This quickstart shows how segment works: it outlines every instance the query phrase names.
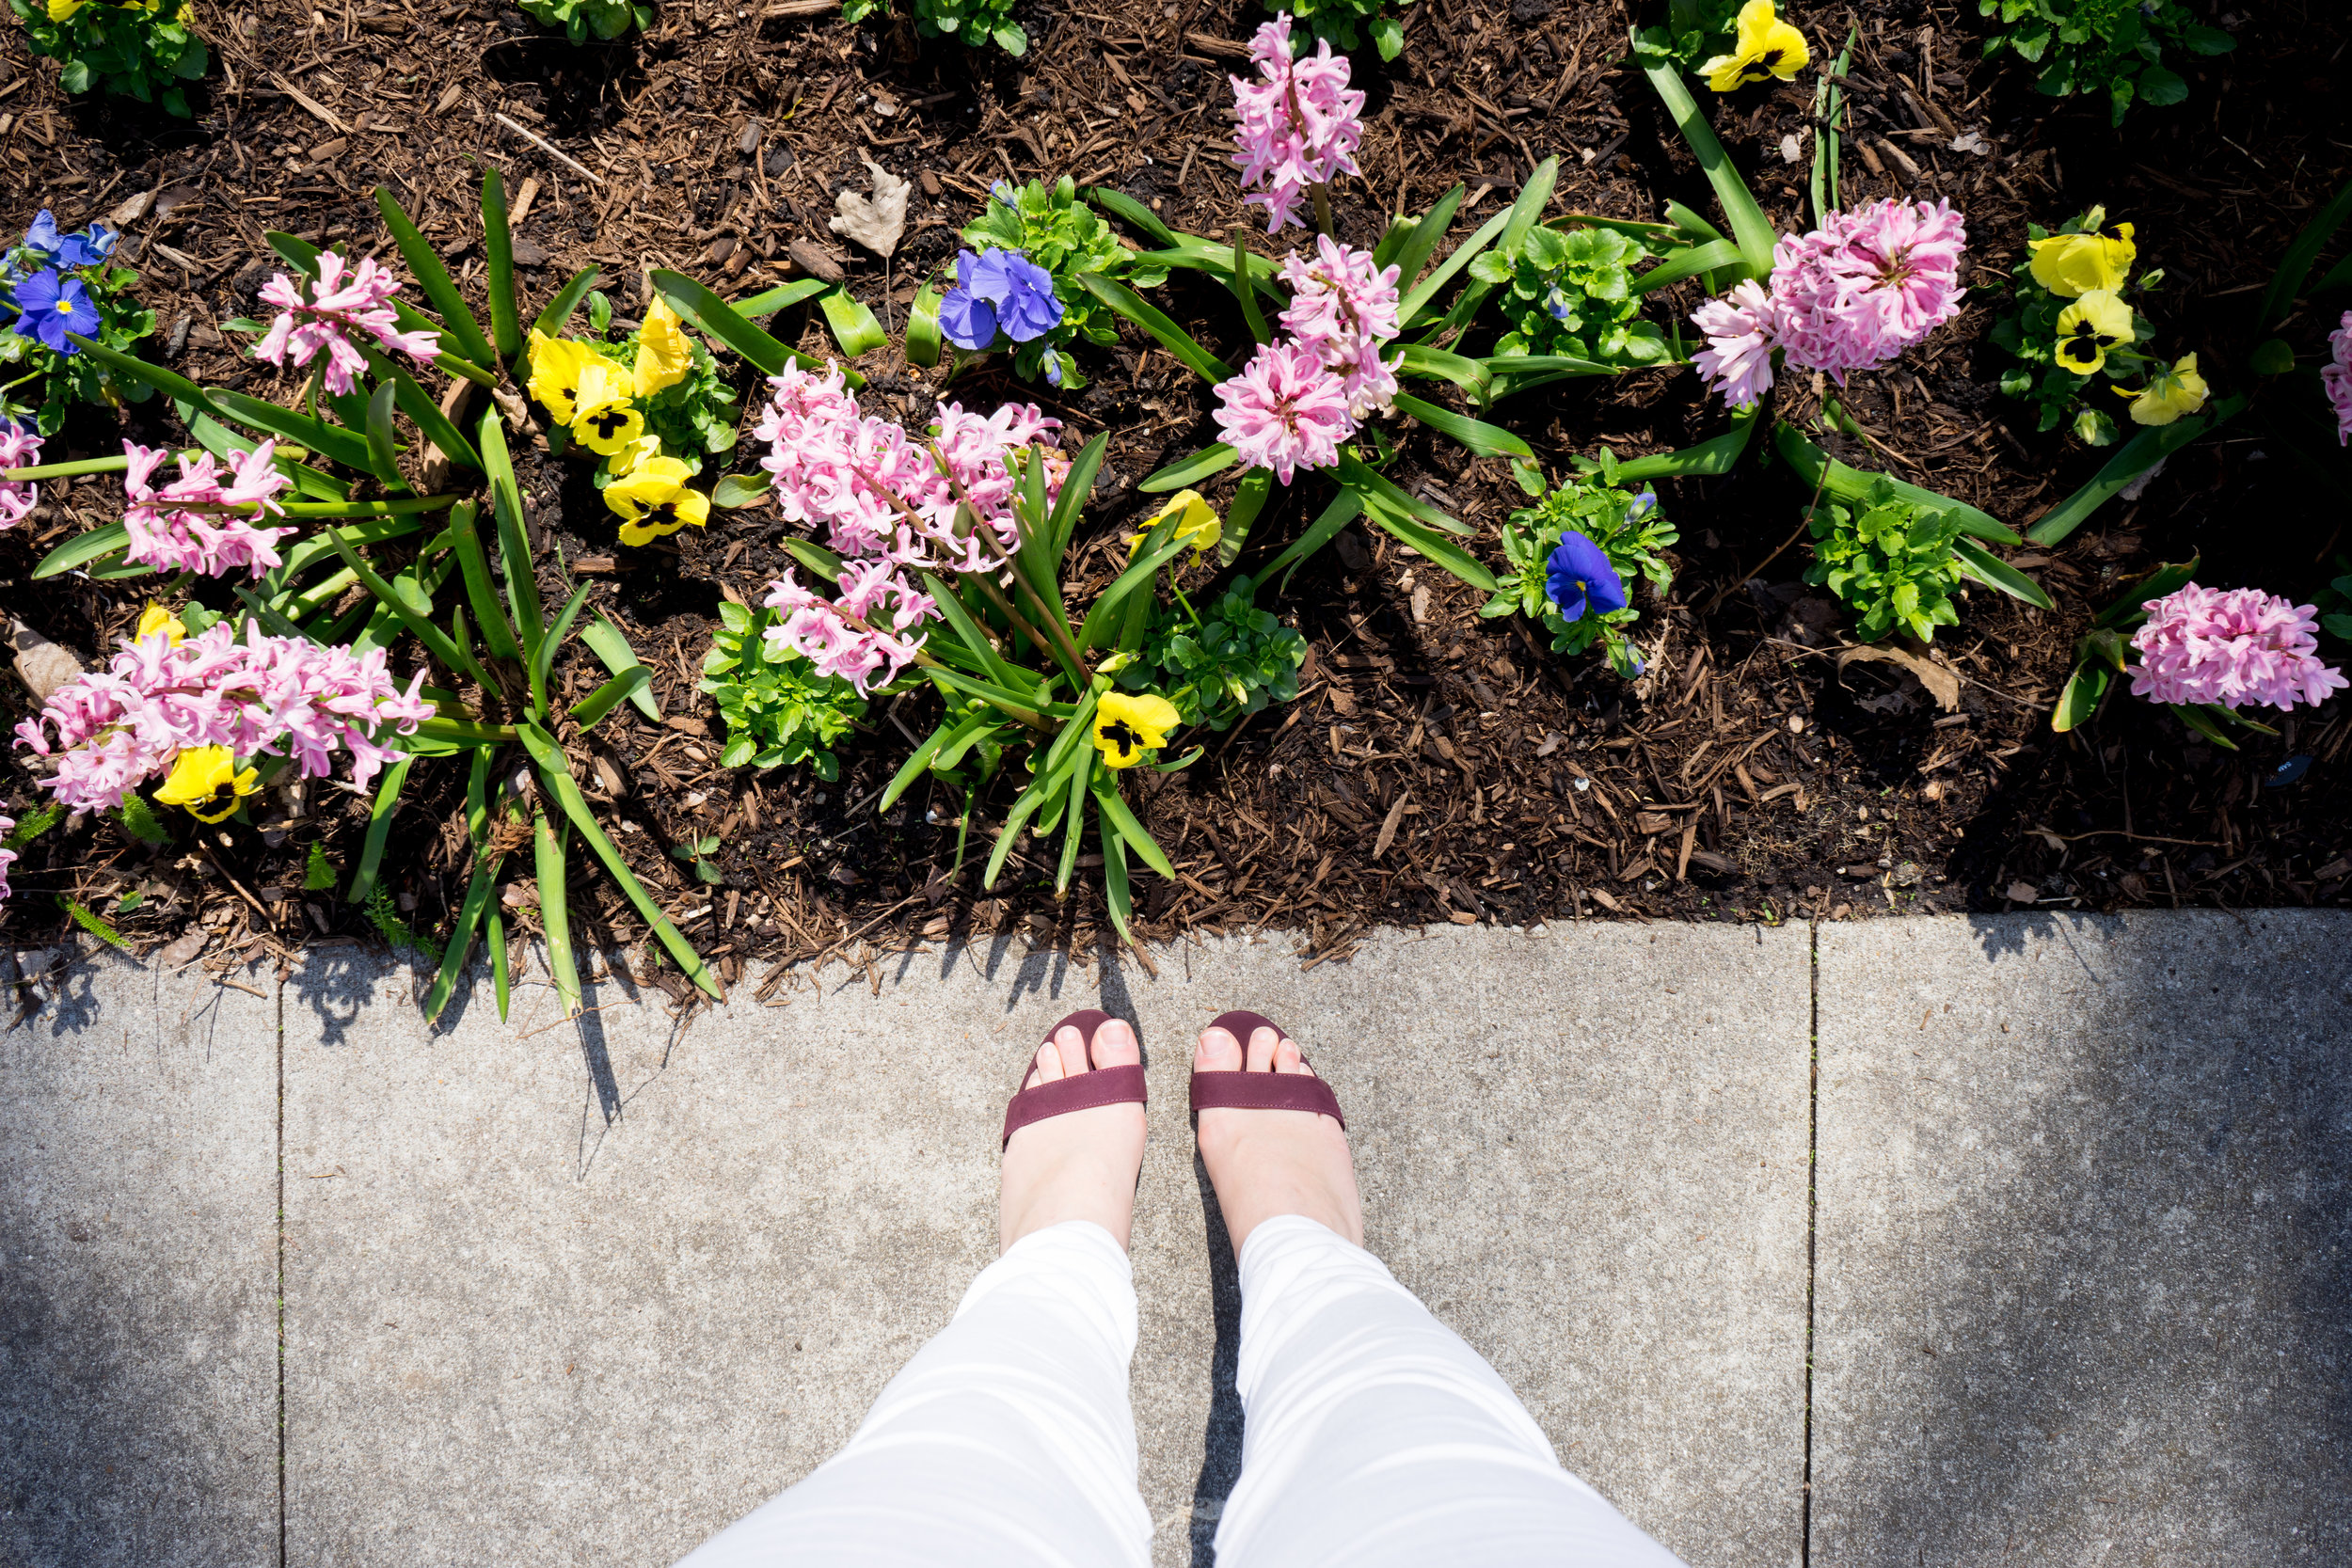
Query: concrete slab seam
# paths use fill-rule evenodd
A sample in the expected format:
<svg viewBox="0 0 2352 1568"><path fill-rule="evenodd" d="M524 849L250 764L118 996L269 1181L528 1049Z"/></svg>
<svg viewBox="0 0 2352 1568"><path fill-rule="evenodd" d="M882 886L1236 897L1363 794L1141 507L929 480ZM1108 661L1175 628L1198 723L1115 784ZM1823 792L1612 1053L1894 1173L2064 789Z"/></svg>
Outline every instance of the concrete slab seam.
<svg viewBox="0 0 2352 1568"><path fill-rule="evenodd" d="M1818 1202L1820 1080L1820 922L1817 919L1808 922L1808 1107L1806 1184L1806 1259L1802 1486L1800 1497L1800 1568L1811 1568L1813 1471L1815 1324L1819 1223Z"/></svg>
<svg viewBox="0 0 2352 1568"><path fill-rule="evenodd" d="M288 974L281 964L276 986L276 1081L275 1131L277 1312L277 1450L278 1568L287 1568L287 1497L288 1449L286 1366L287 1359L286 1307L287 1288L286 1262L287 1224L285 1180L285 1060L286 1039L285 999Z"/></svg>

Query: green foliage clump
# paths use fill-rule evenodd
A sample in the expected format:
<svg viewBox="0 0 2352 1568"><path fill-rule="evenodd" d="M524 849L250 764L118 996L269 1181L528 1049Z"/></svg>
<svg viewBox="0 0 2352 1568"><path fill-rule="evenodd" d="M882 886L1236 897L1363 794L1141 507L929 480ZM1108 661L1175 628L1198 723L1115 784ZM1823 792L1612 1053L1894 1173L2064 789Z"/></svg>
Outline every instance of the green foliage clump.
<svg viewBox="0 0 2352 1568"><path fill-rule="evenodd" d="M1959 623L1951 598L1963 575L1953 547L1963 531L1956 515L1919 505L1898 495L1882 477L1861 501L1828 499L1814 507L1808 516L1816 561L1804 573L1804 581L1826 586L1857 615L1857 629L1866 641L1874 641L1903 629L1923 641L1932 641L1935 626Z"/></svg>
<svg viewBox="0 0 2352 1568"><path fill-rule="evenodd" d="M1634 678L1644 667L1626 632L1640 617L1630 601L1637 581L1646 579L1661 595L1671 587L1674 570L1662 552L1678 541L1678 531L1661 515L1654 490L1628 491L1619 482L1614 453L1603 447L1596 470L1571 478L1532 506L1513 513L1502 527L1502 546L1510 569L1481 613L1491 618L1519 610L1549 631L1553 652L1579 656L1599 642L1613 670L1622 678ZM1625 609L1565 619L1549 596L1549 561L1565 532L1574 530L1601 548L1617 574L1629 602Z"/></svg>
<svg viewBox="0 0 2352 1568"><path fill-rule="evenodd" d="M727 725L728 738L720 762L727 768L750 765L764 768L804 762L822 781L833 782L839 776L839 761L828 749L864 719L867 705L846 678L818 675L809 661L791 650L767 641L762 634L774 620L773 612L724 601L720 607L721 624L705 661L699 689L711 695Z"/></svg>
<svg viewBox="0 0 2352 1568"><path fill-rule="evenodd" d="M1267 9L1279 14L1286 12L1308 26L1314 40L1329 40L1335 51L1356 49L1359 44L1359 24L1384 62L1395 59L1403 48L1403 21L1384 14L1385 0L1265 0ZM1309 51L1313 46L1305 37L1294 38L1294 53Z"/></svg>
<svg viewBox="0 0 2352 1568"><path fill-rule="evenodd" d="M143 381L121 377L85 353L60 354L28 332L21 336L13 327L0 330L0 419L15 419L29 424L45 437L61 430L69 408L77 402L117 408L149 399L153 389ZM140 274L102 260L83 267L57 267L61 279L79 279L101 322L89 340L119 353L132 354L138 340L155 332L156 314L130 296ZM20 244L0 259L0 295L12 304L14 288L31 276L56 264L57 259L28 244ZM15 388L28 382L38 383L38 401L18 398Z"/></svg>
<svg viewBox="0 0 2352 1568"><path fill-rule="evenodd" d="M570 42L578 44L591 40L610 40L622 37L633 25L641 29L650 28L653 21L653 7L629 0L518 0L523 9L544 25L563 30Z"/></svg>
<svg viewBox="0 0 2352 1568"><path fill-rule="evenodd" d="M108 95L158 103L174 118L190 119L191 113L182 83L200 78L210 67L207 46L189 26L189 6L164 0L114 4L104 0L9 0L24 25L32 54L62 61L61 87L72 95L101 88Z"/></svg>
<svg viewBox="0 0 2352 1568"><path fill-rule="evenodd" d="M417 931L402 916L390 893L380 882L369 893L362 911L388 943L396 950L405 948L419 952L437 966L444 955L443 945L429 935Z"/></svg>
<svg viewBox="0 0 2352 1568"><path fill-rule="evenodd" d="M2352 642L2352 556L2339 554L2334 561L2340 574L2315 597L2319 625L2324 631L2339 641Z"/></svg>
<svg viewBox="0 0 2352 1568"><path fill-rule="evenodd" d="M1117 342L1114 315L1075 280L1084 272L1120 279L1137 289L1156 287L1168 278L1166 266L1135 261L1135 254L1120 244L1106 222L1076 196L1075 182L1066 175L1051 187L1037 180L1017 187L1002 180L993 189L984 214L961 231L962 242L973 247L1018 251L1053 276L1055 292L1063 310L1061 322L1044 335L1015 346L1012 368L1025 379L1034 381L1041 374L1067 390L1087 384L1068 350L1080 339L1104 346Z"/></svg>
<svg viewBox="0 0 2352 1568"><path fill-rule="evenodd" d="M2036 89L2050 96L2106 93L2109 101L2112 125L2120 126L2134 103L2163 106L2185 101L2188 84L2161 60L2165 46L2205 57L2233 51L2236 40L2227 32L2197 22L2181 0L1979 0L1979 14L1994 20L1994 31L1984 46L1988 57L2006 51L2042 68Z"/></svg>
<svg viewBox="0 0 2352 1568"><path fill-rule="evenodd" d="M1693 69L1708 57L1727 53L1734 40L1738 14L1744 0L1670 0L1665 27L1647 30L1643 41Z"/></svg>
<svg viewBox="0 0 2352 1568"><path fill-rule="evenodd" d="M1651 255L1640 240L1610 229L1580 228L1565 232L1541 225L1531 227L1516 244L1498 246L1473 259L1469 269L1474 279L1507 288L1499 297L1511 327L1496 344L1495 355L1511 356L1561 355L1610 365L1658 364L1672 356L1665 338L1655 325L1638 320L1642 297L1634 291L1633 269Z"/></svg>
<svg viewBox="0 0 2352 1568"><path fill-rule="evenodd" d="M993 41L1007 54L1016 56L1025 55L1029 45L1025 30L1012 20L1013 0L913 0L913 14L918 34L925 39L944 37L953 38L975 49ZM854 24L875 15L891 16L890 0L844 0L842 16Z"/></svg>
<svg viewBox="0 0 2352 1568"><path fill-rule="evenodd" d="M1153 690L1176 706L1184 725L1204 724L1217 732L1273 703L1288 703L1298 695L1298 673L1309 652L1306 639L1238 591L1230 591L1202 616L1186 605L1162 611L1134 660L1118 671L1119 684L1127 690Z"/></svg>
<svg viewBox="0 0 2352 1568"><path fill-rule="evenodd" d="M2002 373L2001 391L2035 408L2038 431L2046 433L2067 422L2077 438L2093 447L2113 444L2119 432L2115 414L2096 403L2081 406L2082 392L2142 373L2152 359L2136 346L2153 341L2154 327L2137 307L2135 297L2154 292L2164 280L2162 269L2144 271L2115 293L2133 305L2134 342L2108 348L2102 369L2086 377L2058 362L2058 318L2076 300L2054 293L2033 277L2031 246L2013 272L2014 311L1995 322L1989 335L1995 345L2025 362ZM2041 241L2056 235L2097 234L2106 226L2104 206L2095 206L2052 230L2028 223L2029 241Z"/></svg>
<svg viewBox="0 0 2352 1568"><path fill-rule="evenodd" d="M646 432L660 438L662 454L679 459L692 474L701 472L700 454L730 451L738 441L737 394L728 385L714 357L693 333L684 334L692 366L683 379L651 396L631 400L644 418ZM642 328L616 342L608 341L612 317L612 301L600 291L592 291L586 302L597 351L625 368L634 369L641 343ZM608 465L599 468L595 483L602 489L612 478Z"/></svg>

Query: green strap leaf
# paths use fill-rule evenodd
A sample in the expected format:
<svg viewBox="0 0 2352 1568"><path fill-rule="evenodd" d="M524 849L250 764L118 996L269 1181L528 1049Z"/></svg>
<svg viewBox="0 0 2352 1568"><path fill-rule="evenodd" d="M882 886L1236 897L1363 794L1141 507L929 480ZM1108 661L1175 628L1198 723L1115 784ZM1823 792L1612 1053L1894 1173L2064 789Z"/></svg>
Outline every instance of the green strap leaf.
<svg viewBox="0 0 2352 1568"><path fill-rule="evenodd" d="M1465 535L1474 531L1409 493L1344 450L1333 472L1340 483L1363 494L1368 502L1378 502L1392 512L1414 517L1427 527Z"/></svg>
<svg viewBox="0 0 2352 1568"><path fill-rule="evenodd" d="M995 839L982 879L983 890L992 890L1022 828L1029 816L1046 803L1049 794L1058 797L1058 786L1067 784L1067 772L1041 778L1031 784L1016 800Z"/></svg>
<svg viewBox="0 0 2352 1568"><path fill-rule="evenodd" d="M1249 280L1248 252L1245 241L1248 225L1236 224L1233 229L1232 256L1230 265L1229 287L1242 309L1245 321L1256 344L1269 343L1273 337L1257 298L1257 289Z"/></svg>
<svg viewBox="0 0 2352 1568"><path fill-rule="evenodd" d="M1743 253L1730 241L1717 241L1685 247L1637 277L1632 284L1632 293L1642 295L1695 275L1740 263Z"/></svg>
<svg viewBox="0 0 2352 1568"><path fill-rule="evenodd" d="M338 532L329 532L334 546L362 585L375 597L381 607L420 639L430 655L449 670L469 673L485 688L495 689L494 684L475 661L470 651L459 648L426 614L419 612L396 587L380 577Z"/></svg>
<svg viewBox="0 0 2352 1568"><path fill-rule="evenodd" d="M780 285L729 303L730 309L745 320L757 323L790 306L817 296L834 286L821 279L810 277Z"/></svg>
<svg viewBox="0 0 2352 1568"><path fill-rule="evenodd" d="M381 385L389 385L400 406L426 438L447 457L479 471L484 467L480 456L436 403L416 381L372 344L361 347L372 371Z"/></svg>
<svg viewBox="0 0 2352 1568"><path fill-rule="evenodd" d="M1616 470L1620 482L1640 482L1670 477L1714 476L1728 473L1744 451L1759 420L1761 404L1735 412L1732 428L1724 434L1685 449L1620 462ZM1573 460L1580 472L1592 472L1600 467L1596 461L1580 454Z"/></svg>
<svg viewBox="0 0 2352 1568"><path fill-rule="evenodd" d="M1236 562L1259 515L1270 496L1273 481L1272 471L1263 467L1252 467L1244 474L1238 483L1221 529L1218 543L1218 559L1221 566L1230 567Z"/></svg>
<svg viewBox="0 0 2352 1568"><path fill-rule="evenodd" d="M1506 209L1491 217L1440 264L1408 291L1399 305L1399 320L1403 330L1411 330L1420 325L1419 316L1456 275L1498 238L1511 221L1512 210Z"/></svg>
<svg viewBox="0 0 2352 1568"><path fill-rule="evenodd" d="M1419 343L1408 343L1402 346L1394 365L1397 374L1446 379L1482 399L1487 393L1492 380L1492 367L1498 363L1508 365L1508 361L1482 361Z"/></svg>
<svg viewBox="0 0 2352 1568"><path fill-rule="evenodd" d="M905 353L910 363L925 367L936 367L944 352L943 333L937 319L941 296L933 284L926 281L911 305L904 341Z"/></svg>
<svg viewBox="0 0 2352 1568"><path fill-rule="evenodd" d="M591 584L581 582L567 601L556 619L548 628L531 656L528 672L536 713L542 715L549 713L547 688L553 658L591 592Z"/></svg>
<svg viewBox="0 0 2352 1568"><path fill-rule="evenodd" d="M601 274L593 264L576 273L549 301L534 323L535 330L547 337L559 337L567 326L571 317L586 294L601 281Z"/></svg>
<svg viewBox="0 0 2352 1568"><path fill-rule="evenodd" d="M500 565L507 586L509 613L522 655L527 657L536 653L545 626L543 603L538 592L518 485L508 451L499 410L494 405L482 416L479 449L491 483L494 519L499 540Z"/></svg>
<svg viewBox="0 0 2352 1568"><path fill-rule="evenodd" d="M2273 331L2291 312L2295 299L2299 294L2317 258L2352 212L2352 183L2346 183L2301 231L2286 251L2263 295L2257 318L2258 331Z"/></svg>
<svg viewBox="0 0 2352 1568"><path fill-rule="evenodd" d="M2102 504L2170 454L2210 430L2227 422L2247 405L2243 396L2233 397L2212 406L2208 414L2184 418L2169 425L2142 429L2121 447L2091 480L2026 530L2025 538L2034 544L2047 546L2061 542L2083 524Z"/></svg>
<svg viewBox="0 0 2352 1568"><path fill-rule="evenodd" d="M1081 273L1075 280L1115 312L1142 328L1214 386L1236 373L1162 312L1140 298L1132 289L1094 273Z"/></svg>
<svg viewBox="0 0 2352 1568"><path fill-rule="evenodd" d="M1545 159L1531 175L1505 215L1505 224L1496 243L1508 254L1536 224L1556 185L1560 162L1556 155ZM1496 290L1497 284L1473 280L1446 318L1450 325L1466 325Z"/></svg>
<svg viewBox="0 0 2352 1568"><path fill-rule="evenodd" d="M1122 941L1132 945L1135 940L1130 926L1132 914L1132 899L1125 856L1125 842L1111 819L1098 810L1098 827L1104 849L1105 904Z"/></svg>
<svg viewBox="0 0 2352 1568"><path fill-rule="evenodd" d="M581 639L613 676L625 676L644 667L624 631L600 611L581 628ZM659 722L661 718L660 706L651 689L649 677L631 688L627 694L630 702L648 720Z"/></svg>
<svg viewBox="0 0 2352 1568"><path fill-rule="evenodd" d="M397 389L391 382L378 384L368 401L365 417L365 436L370 459L369 469L388 487L406 488L406 483L400 468L392 423L392 411Z"/></svg>
<svg viewBox="0 0 2352 1568"><path fill-rule="evenodd" d="M375 202L407 267L433 306L462 356L479 366L492 363L493 350L444 264L387 187L378 185L374 192Z"/></svg>
<svg viewBox="0 0 2352 1568"><path fill-rule="evenodd" d="M519 642L498 598L478 527L479 503L467 499L451 508L450 530L467 593L488 652L496 658L515 660L521 658Z"/></svg>
<svg viewBox="0 0 2352 1568"><path fill-rule="evenodd" d="M1681 80L1678 61L1648 56L1635 49L1645 73L1706 174L1729 224L1747 277L1760 278L1770 274L1777 234Z"/></svg>
<svg viewBox="0 0 2352 1568"><path fill-rule="evenodd" d="M614 675L570 709L571 715L583 729L591 729L624 699L642 695L650 683L649 672L641 665L623 673Z"/></svg>
<svg viewBox="0 0 2352 1568"><path fill-rule="evenodd" d="M1110 187L1090 186L1086 193L1087 199L1145 233L1161 246L1172 248L1178 246L1178 237L1149 206L1125 193Z"/></svg>
<svg viewBox="0 0 2352 1568"><path fill-rule="evenodd" d="M1140 482L1137 488L1144 493L1156 493L1190 487L1230 467L1238 460L1238 453L1230 444L1219 442L1162 467Z"/></svg>
<svg viewBox="0 0 2352 1568"><path fill-rule="evenodd" d="M1522 439L1494 425L1451 412L1400 392L1392 398L1393 406L1455 440L1476 455L1532 458L1533 451Z"/></svg>
<svg viewBox="0 0 2352 1568"><path fill-rule="evenodd" d="M818 296L818 304L843 356L853 359L887 343L887 335L870 309L849 294L845 287L837 286Z"/></svg>
<svg viewBox="0 0 2352 1568"><path fill-rule="evenodd" d="M564 844L543 810L534 810L532 840L542 924L550 972L564 1018L575 1018L582 1012L582 996L569 927L568 911L567 867ZM544 764L537 771L552 794L554 785Z"/></svg>
<svg viewBox="0 0 2352 1568"><path fill-rule="evenodd" d="M716 338L768 375L779 375L787 365L796 364L806 370L823 371L824 363L792 350L741 316L723 299L697 281L675 272L656 268L648 276L654 287L676 309L710 336ZM864 387L866 378L843 365L844 383L852 388Z"/></svg>
<svg viewBox="0 0 2352 1568"><path fill-rule="evenodd" d="M1466 186L1458 183L1449 191L1415 224L1392 259L1399 269L1399 278L1407 290L1415 286L1422 271L1450 226L1466 195Z"/></svg>
<svg viewBox="0 0 2352 1568"><path fill-rule="evenodd" d="M229 389L212 389L204 406L215 415L294 442L353 468L373 472L373 457L364 436L270 403Z"/></svg>
<svg viewBox="0 0 2352 1568"><path fill-rule="evenodd" d="M485 166L481 190L481 209L484 226L486 283L492 320L492 336L500 364L512 367L523 349L514 276L513 243L501 177L496 166Z"/></svg>
<svg viewBox="0 0 2352 1568"><path fill-rule="evenodd" d="M2018 569L1994 556L1972 539L1963 537L1954 542L1953 552L1965 577L2043 610L2056 608L2048 594Z"/></svg>
<svg viewBox="0 0 2352 1568"><path fill-rule="evenodd" d="M1367 504L1368 516L1400 541L1480 591L1488 594L1496 592L1497 584L1489 570L1445 534L1422 526L1417 519L1394 514L1382 505Z"/></svg>
<svg viewBox="0 0 2352 1568"><path fill-rule="evenodd" d="M1089 650L1108 643L1116 621L1113 612L1128 594L1140 589L1147 593L1160 567L1188 546L1183 538L1171 537L1165 545L1145 554L1127 567L1099 597L1089 610L1078 640L1081 648Z"/></svg>
<svg viewBox="0 0 2352 1568"><path fill-rule="evenodd" d="M2022 543L2016 531L1976 508L1941 494L1885 475L1858 470L1832 458L1796 428L1784 421L1775 426L1774 446L1804 483L1844 499L1865 499L1875 483L1883 479L1896 494L1916 505L1928 506L1953 516L1966 534L2009 546ZM1620 466L1621 476L1632 466Z"/></svg>
<svg viewBox="0 0 2352 1568"><path fill-rule="evenodd" d="M1083 841L1089 785L1092 781L1096 752L1091 745L1079 749L1074 754L1072 780L1068 789L1068 807L1064 817L1063 843L1056 878L1056 894L1066 893Z"/></svg>
<svg viewBox="0 0 2352 1568"><path fill-rule="evenodd" d="M49 578L87 565L90 562L119 554L128 548L129 538L126 527L118 520L68 540L49 551L35 567L31 575L34 580Z"/></svg>
<svg viewBox="0 0 2352 1568"><path fill-rule="evenodd" d="M921 574L926 590L961 642L975 655L993 684L1009 689L1017 687L1017 677L963 603L957 589L951 588L936 575L928 571Z"/></svg>
<svg viewBox="0 0 2352 1568"><path fill-rule="evenodd" d="M1278 571L1286 574L1283 587L1287 588L1287 576L1327 543L1363 510L1360 495L1353 489L1343 488L1308 530L1257 574L1259 582L1271 581Z"/></svg>
<svg viewBox="0 0 2352 1568"><path fill-rule="evenodd" d="M345 895L347 902L364 904L373 890L392 818L414 757L405 753L387 768L374 798L359 862Z"/></svg>
<svg viewBox="0 0 2352 1568"><path fill-rule="evenodd" d="M1133 847L1143 860L1164 878L1174 881L1176 875L1171 863L1156 843L1141 825L1118 793L1115 780L1094 792L1104 816L1114 828L1120 838Z"/></svg>
<svg viewBox="0 0 2352 1568"><path fill-rule="evenodd" d="M2058 733L2066 733L2080 727L2090 720L2112 681L2112 673L2103 665L2087 662L2074 668L2060 694L2052 713L2052 729Z"/></svg>
<svg viewBox="0 0 2352 1568"><path fill-rule="evenodd" d="M1090 440L1073 463L1064 480L1048 520L1050 538L1049 551L1057 575L1087 500L1090 498L1097 474L1107 451L1109 434L1106 430Z"/></svg>
<svg viewBox="0 0 2352 1568"><path fill-rule="evenodd" d="M210 395L184 377L71 332L65 336L93 361L116 372L143 383L175 400L222 420L228 418L211 400Z"/></svg>

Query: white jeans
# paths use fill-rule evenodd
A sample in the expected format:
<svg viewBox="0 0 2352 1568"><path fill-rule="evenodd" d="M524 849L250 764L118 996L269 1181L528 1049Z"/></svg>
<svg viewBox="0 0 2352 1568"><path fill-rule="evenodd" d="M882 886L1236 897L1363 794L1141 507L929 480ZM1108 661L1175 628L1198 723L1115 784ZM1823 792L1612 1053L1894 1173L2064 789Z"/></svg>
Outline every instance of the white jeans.
<svg viewBox="0 0 2352 1568"><path fill-rule="evenodd" d="M1260 1224L1239 1257L1243 1311L1237 1383L1246 1416L1243 1465L1215 1540L1219 1568L1416 1568L1460 1562L1485 1568L1679 1568L1678 1560L1560 1465L1548 1440L1491 1368L1405 1290L1377 1259L1313 1221L1289 1215ZM802 1481L703 1544L677 1568L764 1568L783 1564L984 1568L1147 1568L1152 1524L1136 1490L1137 1453L1127 1386L1137 1321L1129 1259L1106 1230L1073 1221L1026 1236L977 1276L950 1323L889 1385L845 1449Z"/></svg>

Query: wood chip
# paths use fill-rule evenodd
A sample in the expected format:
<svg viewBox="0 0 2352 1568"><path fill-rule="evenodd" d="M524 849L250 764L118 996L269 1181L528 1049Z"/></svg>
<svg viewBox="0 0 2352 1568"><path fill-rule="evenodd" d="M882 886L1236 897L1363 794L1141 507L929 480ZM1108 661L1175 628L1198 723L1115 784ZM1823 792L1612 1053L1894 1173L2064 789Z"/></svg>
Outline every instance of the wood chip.
<svg viewBox="0 0 2352 1568"><path fill-rule="evenodd" d="M351 128L331 111L297 88L282 75L271 73L267 79L305 110L340 133L348 135Z"/></svg>
<svg viewBox="0 0 2352 1568"><path fill-rule="evenodd" d="M1400 796L1386 815L1376 839L1372 857L1375 861L1378 861L1391 846L1403 817L1406 812L1410 798L1408 794Z"/></svg>

